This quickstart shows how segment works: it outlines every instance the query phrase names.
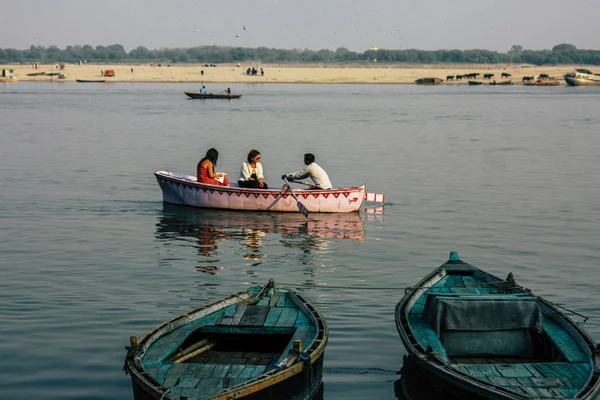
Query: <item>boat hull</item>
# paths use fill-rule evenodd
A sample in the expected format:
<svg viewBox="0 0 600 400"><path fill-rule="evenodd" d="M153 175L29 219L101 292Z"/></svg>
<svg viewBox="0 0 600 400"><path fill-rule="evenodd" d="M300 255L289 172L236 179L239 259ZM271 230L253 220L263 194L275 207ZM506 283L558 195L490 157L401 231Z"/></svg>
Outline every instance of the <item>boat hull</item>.
<svg viewBox="0 0 600 400"><path fill-rule="evenodd" d="M322 390L322 383L323 365L324 357L321 355L312 365L311 369L305 368L301 372L282 380L279 378L273 378L269 381L263 382L259 384L256 392L239 396L236 392L226 396L216 398L220 400L242 398L246 400L278 400L282 399L293 400L308 400L318 398ZM131 374L133 392L134 400L164 400L163 393L152 388L152 384L137 374ZM309 377L312 372L312 385Z"/></svg>
<svg viewBox="0 0 600 400"><path fill-rule="evenodd" d="M184 205L203 208L256 211L299 212L298 201L310 212L334 213L355 212L359 211L365 197L365 186L338 189L322 190L311 190L293 189L293 196L291 189L278 188L266 189L255 189L241 188L234 184L229 187L199 183L194 176L173 173L166 171L156 171L155 175L163 193L163 201L166 203Z"/></svg>
<svg viewBox="0 0 600 400"><path fill-rule="evenodd" d="M218 94L208 93L188 92L184 92L186 95L192 99L234 99L241 98L243 94L230 94L224 93Z"/></svg>
<svg viewBox="0 0 600 400"><path fill-rule="evenodd" d="M169 320L150 331L139 342L132 336L126 359L124 369L131 376L134 400L177 398L181 395L192 400L265 399L311 399L321 392L324 354L328 339L328 328L321 314L303 297L292 290L275 287L273 280L263 287L253 287Z"/></svg>
<svg viewBox="0 0 600 400"><path fill-rule="evenodd" d="M600 362L596 345L589 335L551 303L533 294L510 280L505 281L459 260L451 260L439 267L409 290L396 307L396 325L405 348L421 372L441 390L459 398L496 400L535 399L559 399L572 398L592 400L598 397L600 390L600 379L596 372ZM527 336L513 336L520 328ZM498 317L489 318L491 306ZM462 312L457 312L457 307L463 307ZM533 347L527 347L529 339ZM533 310L525 314L523 310ZM513 324L509 330L507 324Z"/></svg>
<svg viewBox="0 0 600 400"><path fill-rule="evenodd" d="M593 80L584 78L574 77L566 75L565 74L564 78L566 82L569 86L600 86L600 79L596 80Z"/></svg>

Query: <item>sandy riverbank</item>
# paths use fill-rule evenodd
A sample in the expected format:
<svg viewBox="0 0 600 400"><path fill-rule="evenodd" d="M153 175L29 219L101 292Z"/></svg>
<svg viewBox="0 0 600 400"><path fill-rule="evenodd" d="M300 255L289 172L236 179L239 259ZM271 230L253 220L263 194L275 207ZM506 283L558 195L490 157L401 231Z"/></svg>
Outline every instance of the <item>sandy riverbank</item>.
<svg viewBox="0 0 600 400"><path fill-rule="evenodd" d="M501 81L501 73L511 73L510 79L515 83L521 83L523 76L536 76L540 74L547 74L564 83L562 76L567 72L571 72L575 66L496 65L492 64L475 65L459 64L437 65L379 65L371 64L367 66L357 65L351 66L329 65L280 65L258 64L259 74L255 76L246 74L246 68L254 65L221 64L214 67L206 67L200 64L170 65L165 64L123 65L95 64L77 65L65 64L64 70L57 69L52 65L39 65L38 70L29 65L2 65L0 69L13 69L13 75L21 81L55 81L59 78L45 75L32 76L27 75L40 72L53 73L59 72L65 75L64 81L105 79L114 82L171 82L210 83L369 83L396 84L412 84L416 79L424 77L438 77L444 79L449 75L464 74L477 71L481 74L478 79L482 79L483 74L494 74L492 80ZM101 70L115 70L115 77L102 77ZM467 84L467 79L460 81L448 81L443 83L454 84ZM261 66L264 70L264 76L260 75ZM586 67L594 71L599 68Z"/></svg>

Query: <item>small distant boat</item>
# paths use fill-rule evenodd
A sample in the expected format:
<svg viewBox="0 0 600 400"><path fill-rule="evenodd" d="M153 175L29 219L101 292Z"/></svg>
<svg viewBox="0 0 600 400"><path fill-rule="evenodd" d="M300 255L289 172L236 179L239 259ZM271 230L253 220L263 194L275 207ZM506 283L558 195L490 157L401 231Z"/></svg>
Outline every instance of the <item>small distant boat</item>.
<svg viewBox="0 0 600 400"><path fill-rule="evenodd" d="M563 84L559 81L554 79L539 79L537 80L531 80L523 82L523 85L530 86L557 86Z"/></svg>
<svg viewBox="0 0 600 400"><path fill-rule="evenodd" d="M600 86L600 74L593 74L590 70L579 68L574 70L575 72L565 74L564 78L567 84L571 86Z"/></svg>
<svg viewBox="0 0 600 400"><path fill-rule="evenodd" d="M92 80L76 79L76 82L85 83L103 83L106 81L104 80Z"/></svg>
<svg viewBox="0 0 600 400"><path fill-rule="evenodd" d="M494 81L489 83L489 85L512 85L513 83L513 82L509 80L510 81L502 81L498 82Z"/></svg>
<svg viewBox="0 0 600 400"><path fill-rule="evenodd" d="M397 329L409 355L432 384L459 398L494 400L551 399L596 399L600 392L599 354L600 350L590 336L577 324L570 319L555 305L517 284L511 274L503 280L460 260L456 253L452 252L448 261L436 269L407 291L396 307L395 317Z"/></svg>
<svg viewBox="0 0 600 400"><path fill-rule="evenodd" d="M420 78L415 81L416 84L425 85L434 85L439 84L443 82L443 79L435 77L422 77L424 78Z"/></svg>
<svg viewBox="0 0 600 400"><path fill-rule="evenodd" d="M237 94L221 93L215 94L211 93L207 93L191 92L184 91L185 94L189 97L193 99L234 99L242 97L242 94Z"/></svg>
<svg viewBox="0 0 600 400"><path fill-rule="evenodd" d="M139 342L132 335L125 362L124 369L131 377L135 400L183 399L196 400L205 399L220 400L245 398L260 399L311 399L321 388L324 353L328 339L328 328L321 314L301 295L289 289L278 288L272 280L267 285L251 287L247 291L234 294L222 300L183 314L164 323L147 333Z"/></svg>
<svg viewBox="0 0 600 400"><path fill-rule="evenodd" d="M51 76L57 76L61 73L59 72L48 72L50 73L46 73L45 75L53 77Z"/></svg>
<svg viewBox="0 0 600 400"><path fill-rule="evenodd" d="M34 73L28 73L27 76L35 76L46 75L46 72L38 72Z"/></svg>
<svg viewBox="0 0 600 400"><path fill-rule="evenodd" d="M480 81L475 81L469 80L468 83L470 85L481 85L484 83Z"/></svg>

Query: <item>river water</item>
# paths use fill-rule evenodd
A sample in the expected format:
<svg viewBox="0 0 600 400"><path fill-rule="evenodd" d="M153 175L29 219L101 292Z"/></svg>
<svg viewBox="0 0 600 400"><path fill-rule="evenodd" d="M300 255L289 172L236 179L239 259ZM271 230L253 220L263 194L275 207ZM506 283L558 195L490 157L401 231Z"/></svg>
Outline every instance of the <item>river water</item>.
<svg viewBox="0 0 600 400"><path fill-rule="evenodd" d="M228 86L245 96L235 101L187 100L182 91L198 89L186 84L135 84L31 83L0 84L0 375L1 398L88 399L132 399L131 382L121 369L130 335L140 336L166 319L269 279L297 288L325 317L331 332L324 363L324 399L394 399L394 387L405 351L394 325L394 307L407 288L446 260L449 252L456 249L464 260L503 278L511 271L518 282L550 300L592 318L582 326L600 341L599 249L600 213L600 134L600 88L365 85L210 84L207 90L217 92ZM160 169L194 174L196 164L210 146L221 152L217 168L235 179L249 149L260 149L267 183L281 185L280 175L302 168L303 153L313 152L337 188L365 183L369 191L386 194L384 208L367 207L358 214L342 215L257 214L223 212L164 205L153 172Z"/></svg>

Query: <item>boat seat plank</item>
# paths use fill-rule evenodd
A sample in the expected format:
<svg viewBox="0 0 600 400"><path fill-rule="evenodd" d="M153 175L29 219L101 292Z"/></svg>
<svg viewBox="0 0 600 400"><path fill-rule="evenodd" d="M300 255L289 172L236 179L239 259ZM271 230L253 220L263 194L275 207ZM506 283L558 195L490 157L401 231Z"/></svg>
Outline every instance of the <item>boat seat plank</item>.
<svg viewBox="0 0 600 400"><path fill-rule="evenodd" d="M471 276L462 276L463 284L464 284L466 288L470 289L471 292L479 294L482 293L481 288L482 288L481 283L480 281Z"/></svg>
<svg viewBox="0 0 600 400"><path fill-rule="evenodd" d="M296 324L295 325L300 328L303 328L309 330L313 330L313 325L306 315L304 313L300 312L299 312L296 320Z"/></svg>
<svg viewBox="0 0 600 400"><path fill-rule="evenodd" d="M223 314L215 324L216 325L231 325L232 321L237 309L237 304L232 304L234 305L229 306L223 310Z"/></svg>
<svg viewBox="0 0 600 400"><path fill-rule="evenodd" d="M283 295L284 296L279 296L281 297L277 300L276 307L286 307L286 300L287 296Z"/></svg>
<svg viewBox="0 0 600 400"><path fill-rule="evenodd" d="M267 316L270 307L266 306L257 306L248 306L238 324L240 326L263 326Z"/></svg>
<svg viewBox="0 0 600 400"><path fill-rule="evenodd" d="M575 340L558 324L550 319L551 318L544 317L543 322L543 328L564 357L570 362L585 362L586 360L585 354Z"/></svg>
<svg viewBox="0 0 600 400"><path fill-rule="evenodd" d="M200 379L193 377L181 377L177 383L177 387L184 388L195 388L200 381Z"/></svg>
<svg viewBox="0 0 600 400"><path fill-rule="evenodd" d="M276 305L278 301L281 296L279 295L272 295L274 296L270 297L269 304L270 307L276 307Z"/></svg>
<svg viewBox="0 0 600 400"><path fill-rule="evenodd" d="M429 344L436 353L444 360L449 360L444 347L430 324L422 320L419 315L409 315L409 322L412 326L412 332L414 333L415 337L424 350Z"/></svg>
<svg viewBox="0 0 600 400"><path fill-rule="evenodd" d="M240 304L237 308L236 312L232 321L231 325L238 325L239 322L243 316L247 307L247 304Z"/></svg>
<svg viewBox="0 0 600 400"><path fill-rule="evenodd" d="M221 378L202 378L199 382L195 388L184 388L182 394L194 399L210 398L213 395L224 389L224 380Z"/></svg>
<svg viewBox="0 0 600 400"><path fill-rule="evenodd" d="M174 364L170 363L164 363L166 364L162 364L153 377L155 381L161 384L163 383L167 376L168 372L170 369Z"/></svg>
<svg viewBox="0 0 600 400"><path fill-rule="evenodd" d="M295 326L296 320L298 316L299 310L296 308L286 308L282 311L281 315L276 324L277 327L291 327Z"/></svg>
<svg viewBox="0 0 600 400"><path fill-rule="evenodd" d="M222 378L226 376L229 371L230 365L222 364L218 364L220 365L215 365L215 368L211 371L210 378Z"/></svg>
<svg viewBox="0 0 600 400"><path fill-rule="evenodd" d="M510 378L524 377L528 378L533 376L531 372L527 368L520 364L499 364L501 365L496 365L496 369L503 377Z"/></svg>
<svg viewBox="0 0 600 400"><path fill-rule="evenodd" d="M271 307L268 314L264 324L265 327L273 327L277 325L277 322L283 310L283 308L277 307Z"/></svg>
<svg viewBox="0 0 600 400"><path fill-rule="evenodd" d="M190 363L188 363L186 368L184 372L183 371L182 376L189 377L194 377L201 376L202 372L204 368L204 364Z"/></svg>
<svg viewBox="0 0 600 400"><path fill-rule="evenodd" d="M448 287L452 289L459 288L465 288L464 285L463 281L462 276L458 275L447 275L439 281L436 285L436 286L440 287L438 286Z"/></svg>

